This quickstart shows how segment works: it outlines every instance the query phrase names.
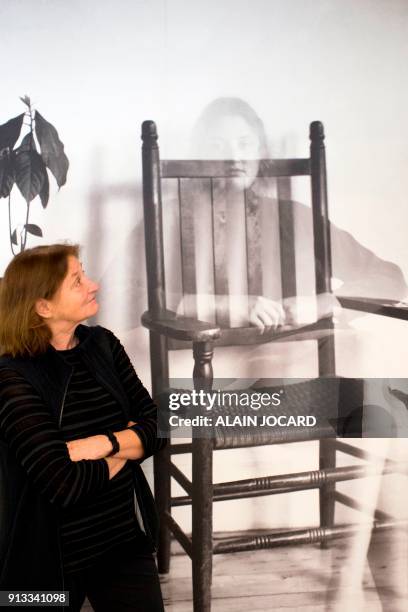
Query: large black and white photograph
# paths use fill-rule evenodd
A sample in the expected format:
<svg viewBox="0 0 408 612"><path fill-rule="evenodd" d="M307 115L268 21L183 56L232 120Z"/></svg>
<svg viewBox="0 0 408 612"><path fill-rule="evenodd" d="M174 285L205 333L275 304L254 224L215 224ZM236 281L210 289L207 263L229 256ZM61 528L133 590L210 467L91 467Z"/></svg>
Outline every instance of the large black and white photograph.
<svg viewBox="0 0 408 612"><path fill-rule="evenodd" d="M61 609L71 612L232 612L237 610L335 612L404 612L408 605L408 374L408 247L404 228L408 220L408 77L408 3L404 0L107 0L3 0L0 6L2 73L0 116L0 518L0 606Z"/></svg>

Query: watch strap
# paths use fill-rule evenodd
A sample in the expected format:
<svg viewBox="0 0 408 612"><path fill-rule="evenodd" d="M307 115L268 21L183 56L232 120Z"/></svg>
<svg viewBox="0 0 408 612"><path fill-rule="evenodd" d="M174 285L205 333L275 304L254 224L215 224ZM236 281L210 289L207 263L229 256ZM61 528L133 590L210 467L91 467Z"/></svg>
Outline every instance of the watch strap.
<svg viewBox="0 0 408 612"><path fill-rule="evenodd" d="M108 429L105 433L111 442L112 444L112 451L106 456L110 456L115 454L120 451L120 446L118 441L116 437L112 431Z"/></svg>

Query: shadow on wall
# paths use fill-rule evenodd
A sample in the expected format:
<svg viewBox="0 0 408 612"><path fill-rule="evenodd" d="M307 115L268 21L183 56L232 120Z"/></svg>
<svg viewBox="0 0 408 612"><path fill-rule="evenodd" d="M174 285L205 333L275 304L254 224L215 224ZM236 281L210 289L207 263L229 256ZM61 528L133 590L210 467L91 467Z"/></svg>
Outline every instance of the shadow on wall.
<svg viewBox="0 0 408 612"><path fill-rule="evenodd" d="M140 326L140 318L147 305L144 228L143 223L143 207L141 186L136 184L118 184L93 188L89 196L88 215L89 214L87 243L89 247L87 251L87 262L90 275L100 283L99 298L100 310L90 323L103 325L116 330L127 330Z"/></svg>

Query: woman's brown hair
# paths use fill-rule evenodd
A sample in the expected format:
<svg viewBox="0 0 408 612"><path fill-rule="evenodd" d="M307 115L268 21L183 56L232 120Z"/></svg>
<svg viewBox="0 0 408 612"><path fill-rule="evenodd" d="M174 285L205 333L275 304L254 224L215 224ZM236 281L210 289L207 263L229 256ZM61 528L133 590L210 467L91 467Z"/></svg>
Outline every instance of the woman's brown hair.
<svg viewBox="0 0 408 612"><path fill-rule="evenodd" d="M15 256L7 267L0 285L0 354L5 354L13 356L31 356L45 352L49 345L51 338L51 332L45 321L36 311L36 302L40 299L53 299L67 273L68 267L68 256L79 256L79 245L58 244L35 247L24 251Z"/></svg>

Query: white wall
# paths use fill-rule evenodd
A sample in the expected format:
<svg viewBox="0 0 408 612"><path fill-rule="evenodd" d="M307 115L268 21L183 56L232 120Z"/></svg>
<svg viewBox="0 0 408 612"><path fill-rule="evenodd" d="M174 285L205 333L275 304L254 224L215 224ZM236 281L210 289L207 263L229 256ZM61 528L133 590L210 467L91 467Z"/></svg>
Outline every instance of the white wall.
<svg viewBox="0 0 408 612"><path fill-rule="evenodd" d="M140 180L140 122L149 117L158 123L163 156L183 156L187 151L189 132L203 105L222 94L246 98L264 120L274 155L306 155L308 123L316 118L324 121L327 137L330 212L333 220L378 254L399 264L408 278L408 248L406 239L408 176L407 116L408 6L405 0L348 0L182 0L70 0L5 0L0 4L2 81L0 124L23 111L18 96L28 93L42 114L57 126L71 163L67 183L58 194L54 187L48 209L43 211L38 201L33 203L32 221L44 228L44 240L30 238L30 245L65 239L82 242L89 270L99 278L114 259L118 282L104 289L110 305L102 322L120 332L124 330L131 305L126 303L127 268L117 257L132 229L141 217ZM148 380L147 334L136 329L123 335L141 373ZM254 512L263 501L250 504L248 514L238 513L233 524L230 512L219 518L219 527L258 525ZM6 200L0 208L0 274L9 260ZM396 368L405 358L405 339L398 330L391 337ZM385 376L381 350L376 361L362 357L363 369ZM91 209L90 192L102 188L106 197L100 210ZM276 458L285 470L291 467L294 454L284 450ZM274 516L288 516L287 500L271 506ZM141 271L145 265L137 244L133 255ZM14 212L22 215L22 203L13 191ZM304 520L304 514L294 508L292 522ZM310 454L310 447L302 453L304 466ZM239 470L235 469L225 479L233 479ZM372 322L368 333L379 326ZM262 459L252 456L252 463Z"/></svg>
<svg viewBox="0 0 408 612"><path fill-rule="evenodd" d="M92 185L139 181L139 136L141 120L152 117L158 123L164 155L180 154L192 124L205 103L220 95L238 95L251 102L264 120L275 153L295 154L306 152L308 122L317 118L326 122L331 216L382 256L393 259L408 271L404 236L407 148L407 81L406 77L408 9L405 0L308 0L200 1L172 0L72 1L44 0L36 2L3 0L0 7L2 58L2 86L1 122L23 111L17 96L28 92L42 113L58 126L71 162L68 183L44 213L38 204L33 217L44 226L46 241L68 236L80 240L86 235L88 192ZM1 270L10 258L6 240L1 240ZM6 222L6 206L1 211L1 228ZM125 232L125 223L114 228L117 235ZM113 250L116 242L113 238L107 247Z"/></svg>

